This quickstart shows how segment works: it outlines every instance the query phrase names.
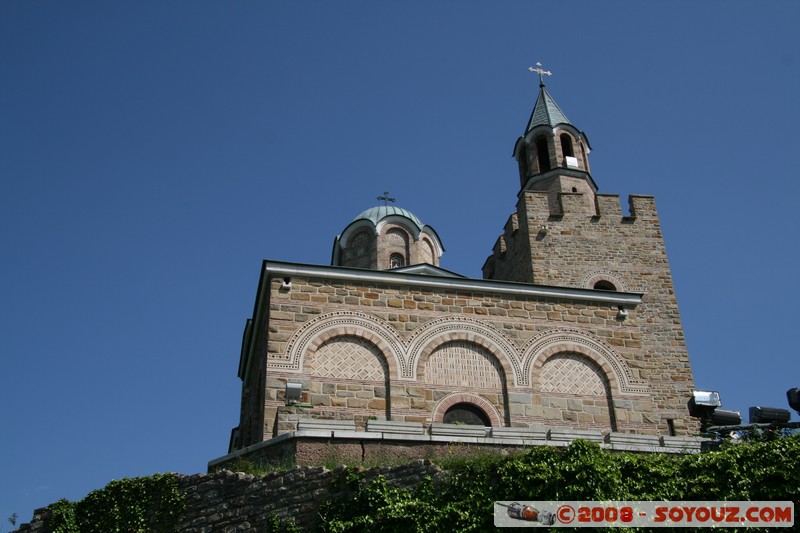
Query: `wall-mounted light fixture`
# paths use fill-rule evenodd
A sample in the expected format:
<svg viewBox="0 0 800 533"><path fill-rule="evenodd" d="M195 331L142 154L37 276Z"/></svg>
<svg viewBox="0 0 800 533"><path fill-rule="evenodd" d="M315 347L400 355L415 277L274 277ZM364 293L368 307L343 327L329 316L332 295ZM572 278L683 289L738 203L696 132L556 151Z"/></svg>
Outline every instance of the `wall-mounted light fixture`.
<svg viewBox="0 0 800 533"><path fill-rule="evenodd" d="M291 278L289 277L284 277L281 289L287 290L291 289Z"/></svg>
<svg viewBox="0 0 800 533"><path fill-rule="evenodd" d="M299 403L302 393L302 383L287 382L285 388L285 395L286 405L289 406Z"/></svg>
<svg viewBox="0 0 800 533"><path fill-rule="evenodd" d="M715 391L697 391L695 390L687 404L690 416L699 418L701 422L701 430L705 431L707 427L711 424L714 412L721 404L719 393Z"/></svg>

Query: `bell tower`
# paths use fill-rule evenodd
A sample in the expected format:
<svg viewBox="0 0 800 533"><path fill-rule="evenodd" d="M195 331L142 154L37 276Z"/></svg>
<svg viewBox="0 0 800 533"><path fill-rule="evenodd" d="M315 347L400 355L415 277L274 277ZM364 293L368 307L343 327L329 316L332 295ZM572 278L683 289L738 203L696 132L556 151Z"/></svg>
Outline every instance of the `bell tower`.
<svg viewBox="0 0 800 533"><path fill-rule="evenodd" d="M557 204L559 193L582 193L587 214L596 214L595 203L596 185L590 174L588 156L591 149L587 135L575 127L569 120L546 89L543 76L550 76L551 72L542 69L541 63L537 63L537 68L529 67L530 71L539 75L539 93L523 136L518 139L514 147L513 157L518 161L521 190L539 191L548 192L553 204Z"/></svg>

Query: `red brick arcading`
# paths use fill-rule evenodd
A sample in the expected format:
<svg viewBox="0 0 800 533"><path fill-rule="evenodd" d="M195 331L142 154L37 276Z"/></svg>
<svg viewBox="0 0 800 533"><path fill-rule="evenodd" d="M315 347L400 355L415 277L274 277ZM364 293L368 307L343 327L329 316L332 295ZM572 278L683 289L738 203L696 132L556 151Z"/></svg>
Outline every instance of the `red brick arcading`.
<svg viewBox="0 0 800 533"><path fill-rule="evenodd" d="M503 427L502 420L493 405L487 400L477 394L465 393L455 393L445 397L435 406L432 418L432 422L443 422L444 416L449 408L459 403L466 403L474 405L479 408L487 415L490 420L492 427Z"/></svg>
<svg viewBox="0 0 800 533"><path fill-rule="evenodd" d="M513 382L515 379L515 373L508 361L509 355L504 353L499 347L489 340L468 332L452 331L445 334L432 338L418 356L414 362L417 368L417 382L425 382L424 365L434 351L446 343L454 341L462 341L474 344L483 348L496 359L502 368L504 373L503 379L508 383L509 377ZM413 353L408 355L413 358Z"/></svg>
<svg viewBox="0 0 800 533"><path fill-rule="evenodd" d="M300 365L300 370L303 370L303 360L306 353L312 353L319 349L320 346L329 340L337 337L348 336L363 338L371 343L383 354L388 366L390 379L397 379L400 374L397 363L393 357L386 355L394 353L386 344L384 340L370 331L362 327L355 325L348 325L325 330L312 340L308 345L305 351L301 356Z"/></svg>

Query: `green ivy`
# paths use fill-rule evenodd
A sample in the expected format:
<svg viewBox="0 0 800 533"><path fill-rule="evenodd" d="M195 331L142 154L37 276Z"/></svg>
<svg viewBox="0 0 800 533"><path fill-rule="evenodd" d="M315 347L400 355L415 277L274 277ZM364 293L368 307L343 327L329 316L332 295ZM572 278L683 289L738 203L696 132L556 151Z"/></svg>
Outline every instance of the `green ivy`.
<svg viewBox="0 0 800 533"><path fill-rule="evenodd" d="M75 508L76 504L65 499L61 499L47 507L51 514L48 522L53 533L70 533L78 531L77 524L75 518Z"/></svg>
<svg viewBox="0 0 800 533"><path fill-rule="evenodd" d="M612 453L586 441L575 441L568 448L536 447L525 453L506 456L486 456L475 459L451 460L443 464L446 470L435 479L427 479L411 491L390 485L381 477L365 483L362 473L348 472L347 482L355 491L353 498L327 502L321 509L321 530L335 533L352 532L493 531L493 502L500 500L542 501L553 500L737 500L794 500L797 520L800 509L800 484L796 475L800 470L800 435L767 442L745 443L695 455Z"/></svg>
<svg viewBox="0 0 800 533"><path fill-rule="evenodd" d="M54 533L101 533L122 532L129 533L170 532L176 531L186 505L185 496L179 491L176 477L172 474L157 474L152 476L114 480L102 489L91 492L83 499L75 503L62 499L47 507L51 514L49 525Z"/></svg>
<svg viewBox="0 0 800 533"><path fill-rule="evenodd" d="M347 469L338 474L346 494L353 495L321 504L319 530L333 533L362 532L493 531L493 502L500 500L540 501L555 500L708 500L791 501L795 503L796 523L800 523L800 486L797 475L800 470L800 435L770 441L751 441L696 455L612 453L586 441L575 441L565 449L545 446L535 447L524 453L501 456L488 455L466 459L450 459L441 463L445 471L420 483L412 490L396 487L380 476L367 482L362 471ZM75 504L62 499L50 505L49 529L55 533L165 532L176 531L185 509L185 497L178 491L177 480L171 473L114 481ZM269 515L268 531L299 531L294 521Z"/></svg>
<svg viewBox="0 0 800 533"><path fill-rule="evenodd" d="M299 533L302 531L292 518L288 518L283 521L278 514L274 512L270 512L267 517L266 531L270 533Z"/></svg>

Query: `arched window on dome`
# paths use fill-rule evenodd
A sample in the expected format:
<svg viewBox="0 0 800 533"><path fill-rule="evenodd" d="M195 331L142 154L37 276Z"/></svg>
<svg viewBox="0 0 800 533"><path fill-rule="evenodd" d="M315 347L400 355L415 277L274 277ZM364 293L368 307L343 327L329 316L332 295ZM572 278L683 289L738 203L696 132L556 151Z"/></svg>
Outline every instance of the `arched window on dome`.
<svg viewBox="0 0 800 533"><path fill-rule="evenodd" d="M351 236L342 252L341 262L342 266L346 266L358 268L370 268L370 256L373 252L374 244L374 239L368 229L361 229Z"/></svg>
<svg viewBox="0 0 800 533"><path fill-rule="evenodd" d="M390 269L399 268L405 266L405 259L403 255L399 253L394 253L390 255L389 267Z"/></svg>

